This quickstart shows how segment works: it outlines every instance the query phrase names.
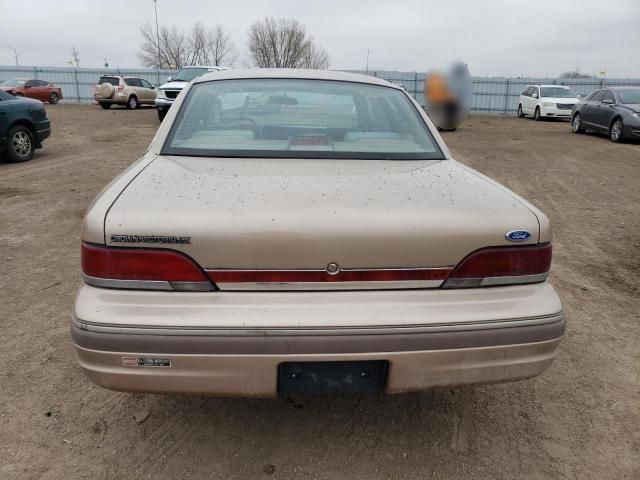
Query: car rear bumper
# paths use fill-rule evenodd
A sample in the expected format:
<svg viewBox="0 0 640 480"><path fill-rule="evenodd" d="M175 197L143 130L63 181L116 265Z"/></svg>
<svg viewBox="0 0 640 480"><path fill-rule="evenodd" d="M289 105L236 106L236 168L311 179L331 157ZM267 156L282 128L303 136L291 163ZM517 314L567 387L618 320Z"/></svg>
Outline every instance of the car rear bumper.
<svg viewBox="0 0 640 480"><path fill-rule="evenodd" d="M89 349L76 345L78 361L87 376L96 384L114 390L141 392L206 394L210 395L271 397L278 395L277 384L278 365L285 362L304 362L386 360L390 365L384 393L401 393L438 387L480 383L502 382L533 377L547 369L554 360L561 337L539 342L499 346L417 351L326 354L284 354L254 355L232 354L150 354L134 352L117 352ZM169 366L124 366L135 364L140 359L166 362Z"/></svg>
<svg viewBox="0 0 640 480"><path fill-rule="evenodd" d="M101 103L110 104L126 104L128 99L128 94L120 92L116 92L112 97L108 98L103 98L97 95L94 95L95 102L99 104Z"/></svg>
<svg viewBox="0 0 640 480"><path fill-rule="evenodd" d="M254 292L232 293L120 292L83 286L76 302L72 333L80 366L95 383L110 389L129 391L246 396L274 396L278 394L278 366L284 362L384 360L390 363L384 392L398 393L443 386L516 380L538 375L551 365L565 329L565 322L559 301L549 284L536 285L479 289L474 291L320 292ZM308 300L318 297L316 306ZM528 315L516 316L518 310Z"/></svg>

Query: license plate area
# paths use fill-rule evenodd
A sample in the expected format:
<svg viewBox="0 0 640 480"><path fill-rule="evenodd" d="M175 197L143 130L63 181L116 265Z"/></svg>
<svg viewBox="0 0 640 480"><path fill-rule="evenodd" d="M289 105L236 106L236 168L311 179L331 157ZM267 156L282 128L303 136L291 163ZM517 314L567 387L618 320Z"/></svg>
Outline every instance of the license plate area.
<svg viewBox="0 0 640 480"><path fill-rule="evenodd" d="M383 391L386 384L388 369L388 361L376 360L374 361L320 362L288 362L278 365L278 393L282 395L297 394L323 394L378 393Z"/></svg>

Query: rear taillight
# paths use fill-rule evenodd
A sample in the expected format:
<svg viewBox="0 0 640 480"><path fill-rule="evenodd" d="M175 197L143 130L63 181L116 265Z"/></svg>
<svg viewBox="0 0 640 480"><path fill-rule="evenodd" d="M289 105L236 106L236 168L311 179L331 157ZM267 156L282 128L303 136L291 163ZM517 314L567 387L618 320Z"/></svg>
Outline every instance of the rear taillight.
<svg viewBox="0 0 640 480"><path fill-rule="evenodd" d="M192 291L211 290L215 288L203 271L192 259L182 253L170 250L158 249L121 248L99 246L83 243L81 253L81 262L84 279L89 284L102 287L165 290L188 290Z"/></svg>
<svg viewBox="0 0 640 480"><path fill-rule="evenodd" d="M118 91L123 91L124 89L124 85L121 81L118 86Z"/></svg>
<svg viewBox="0 0 640 480"><path fill-rule="evenodd" d="M470 254L457 265L444 284L442 288L462 288L542 282L547 278L551 266L552 250L551 243L532 246L494 247L478 250Z"/></svg>

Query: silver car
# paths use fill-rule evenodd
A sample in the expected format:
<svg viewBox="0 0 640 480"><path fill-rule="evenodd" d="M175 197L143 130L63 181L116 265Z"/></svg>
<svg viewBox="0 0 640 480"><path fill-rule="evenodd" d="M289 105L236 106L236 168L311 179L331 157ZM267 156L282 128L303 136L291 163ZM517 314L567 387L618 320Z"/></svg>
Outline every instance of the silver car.
<svg viewBox="0 0 640 480"><path fill-rule="evenodd" d="M548 279L551 262L551 230L547 216L513 192L454 160L439 134L420 107L402 88L377 78L338 72L293 70L246 69L207 74L194 80L176 100L146 153L99 194L84 218L82 234L82 283L73 310L72 333L80 366L94 382L108 388L127 391L180 392L219 395L269 396L308 393L376 392L397 393L443 386L515 380L538 375L552 364L565 329L562 305ZM240 95L263 100L239 106L229 99Z"/></svg>

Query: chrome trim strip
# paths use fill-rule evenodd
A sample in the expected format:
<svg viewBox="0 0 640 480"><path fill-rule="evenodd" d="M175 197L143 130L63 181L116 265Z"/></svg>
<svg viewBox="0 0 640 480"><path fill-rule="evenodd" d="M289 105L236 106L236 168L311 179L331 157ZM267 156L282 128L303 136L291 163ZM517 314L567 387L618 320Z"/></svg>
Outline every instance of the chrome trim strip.
<svg viewBox="0 0 640 480"><path fill-rule="evenodd" d="M490 321L468 322L452 324L415 325L395 326L359 327L352 326L333 328L303 327L290 328L286 327L215 327L207 328L185 327L166 327L128 326L92 323L73 318L73 323L78 329L99 333L104 333L134 335L176 335L199 336L247 336L318 335L322 336L341 335L366 335L466 331L506 328L549 324L562 321L565 316L563 311L554 314L542 316Z"/></svg>
<svg viewBox="0 0 640 480"><path fill-rule="evenodd" d="M178 291L188 291L193 292L208 291L212 291L216 290L213 284L209 281L171 281L170 284L173 290Z"/></svg>
<svg viewBox="0 0 640 480"><path fill-rule="evenodd" d="M365 290L372 289L376 290L391 289L413 289L438 288L445 280L406 280L404 281L361 281L339 282L293 282L289 283L279 282L215 282L219 289L225 291L301 291L308 290L312 291L357 290Z"/></svg>
<svg viewBox="0 0 640 480"><path fill-rule="evenodd" d="M511 276L490 277L478 278L449 278L442 284L443 288L473 288L489 286L508 285L535 283L544 282L549 277L549 272L531 275Z"/></svg>
<svg viewBox="0 0 640 480"><path fill-rule="evenodd" d="M513 284L534 283L543 282L548 278L549 272L547 272L540 274L514 276L486 277L482 279L481 286L489 286L496 285Z"/></svg>
<svg viewBox="0 0 640 480"><path fill-rule="evenodd" d="M155 290L165 290L172 291L173 289L170 283L166 281L135 280L106 279L89 276L83 273L82 275L84 282L90 285L103 288L126 289Z"/></svg>
<svg viewBox="0 0 640 480"><path fill-rule="evenodd" d="M326 272L326 269L309 269L305 268L295 269L272 269L266 268L262 269L248 268L205 268L205 272L227 272L231 271L233 272L237 271L246 272ZM356 272L379 271L413 271L453 269L456 265L450 266L428 267L402 267L364 268L341 268L340 271L345 272Z"/></svg>

